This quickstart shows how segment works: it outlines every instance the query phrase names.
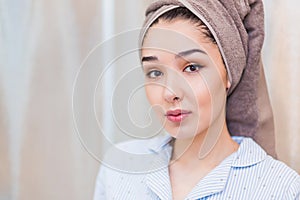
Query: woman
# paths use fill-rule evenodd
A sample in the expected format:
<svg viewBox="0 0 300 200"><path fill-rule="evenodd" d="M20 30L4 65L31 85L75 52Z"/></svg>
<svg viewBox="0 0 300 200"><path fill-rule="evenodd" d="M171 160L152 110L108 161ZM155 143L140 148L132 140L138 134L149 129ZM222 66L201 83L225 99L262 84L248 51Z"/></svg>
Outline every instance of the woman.
<svg viewBox="0 0 300 200"><path fill-rule="evenodd" d="M101 168L97 181L95 199L300 199L300 176L284 164L275 160L264 151L258 144L248 137L259 138L258 132L263 136L261 125L259 107L262 102L259 95L266 91L261 89L260 74L260 54L263 38L263 25L260 17L262 12L261 1L225 1L161 0L152 4L147 11L147 16L141 36L141 59L145 76L145 89L149 102L154 108L165 129L169 136L155 138L150 141L133 141L121 144L120 148L130 152L141 153L147 153L153 155L148 169L143 173L137 174L113 170L106 167Z"/></svg>

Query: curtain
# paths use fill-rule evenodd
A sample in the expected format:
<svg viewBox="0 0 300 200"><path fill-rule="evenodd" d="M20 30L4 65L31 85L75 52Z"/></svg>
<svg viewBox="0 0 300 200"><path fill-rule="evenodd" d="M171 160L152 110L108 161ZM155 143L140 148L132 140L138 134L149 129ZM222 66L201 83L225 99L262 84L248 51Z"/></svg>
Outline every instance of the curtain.
<svg viewBox="0 0 300 200"><path fill-rule="evenodd" d="M0 0L0 200L46 199L92 199L94 187L94 183L100 163L88 150L92 149L101 152L103 146L97 135L87 135L95 130L89 124L88 101L85 97L85 93L92 83L90 76L83 77L83 81L76 100L76 108L83 115L79 125L74 117L74 86L83 62L95 46L107 40L115 34L137 28L142 24L145 9L151 0L128 0L124 1L88 0L84 1L76 0L51 1L15 0ZM267 34L264 49L264 58L268 83L275 115L276 125L277 148L280 159L300 173L300 124L300 112L299 69L300 31L295 25L299 20L300 15L296 9L299 3L295 0L266 1L266 10ZM107 100L106 93L112 88L99 88L103 92L98 99L99 109L99 120L104 121L113 138L118 141L121 136L114 136L114 129L110 126L111 122L101 115L102 111L106 109L104 105ZM117 80L120 73L113 71L108 74L108 80ZM86 133L78 133L78 126ZM90 147L85 146L83 142L89 142Z"/></svg>
<svg viewBox="0 0 300 200"><path fill-rule="evenodd" d="M300 173L300 117L300 80L298 76L300 73L300 54L298 53L300 49L300 28L296 25L300 19L300 14L297 9L300 5L300 2L295 0L289 0L285 1L281 0L275 1L265 1L266 23L266 40L264 48L264 60L273 109L275 119L276 139L276 146L279 159L283 161Z"/></svg>
<svg viewBox="0 0 300 200"><path fill-rule="evenodd" d="M72 93L76 76L84 59L93 48L113 35L127 28L137 28L142 23L145 6L149 1L140 1L129 0L123 1L89 0L85 1L75 0L32 1L28 0L0 0L0 9L0 107L0 200L31 199L75 199L73 200L92 199L94 188L94 184L100 163L90 155L82 143L74 125L72 106ZM85 98L80 98L81 104L80 109L85 110ZM86 81L82 87L88 87L90 78L86 76ZM101 149L101 140L96 143ZM90 127L86 127L86 132L90 131ZM87 126L83 120L82 127ZM99 104L103 103L100 98Z"/></svg>

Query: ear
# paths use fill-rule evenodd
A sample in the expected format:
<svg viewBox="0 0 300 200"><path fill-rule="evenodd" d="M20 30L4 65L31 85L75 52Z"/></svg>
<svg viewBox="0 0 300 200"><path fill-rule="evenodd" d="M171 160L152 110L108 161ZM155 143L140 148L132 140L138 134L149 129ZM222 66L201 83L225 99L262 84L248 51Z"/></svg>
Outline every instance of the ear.
<svg viewBox="0 0 300 200"><path fill-rule="evenodd" d="M231 84L229 80L227 80L226 90L228 91L228 90L231 86Z"/></svg>

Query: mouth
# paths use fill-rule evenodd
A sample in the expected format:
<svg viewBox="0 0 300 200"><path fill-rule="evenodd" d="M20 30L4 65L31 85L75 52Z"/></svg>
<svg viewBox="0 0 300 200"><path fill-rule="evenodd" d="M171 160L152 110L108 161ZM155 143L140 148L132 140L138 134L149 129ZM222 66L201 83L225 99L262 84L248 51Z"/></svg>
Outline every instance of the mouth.
<svg viewBox="0 0 300 200"><path fill-rule="evenodd" d="M174 122L181 122L193 112L185 110L177 109L175 110L171 110L167 111L167 113L165 115L169 121Z"/></svg>

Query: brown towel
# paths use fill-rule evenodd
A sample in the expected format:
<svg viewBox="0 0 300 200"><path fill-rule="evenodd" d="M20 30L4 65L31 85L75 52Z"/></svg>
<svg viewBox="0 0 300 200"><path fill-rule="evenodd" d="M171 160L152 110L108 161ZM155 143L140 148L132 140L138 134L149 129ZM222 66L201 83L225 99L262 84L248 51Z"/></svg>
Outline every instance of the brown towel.
<svg viewBox="0 0 300 200"><path fill-rule="evenodd" d="M229 132L233 135L252 137L272 156L276 158L273 116L268 94L263 70L261 60L261 51L264 39L264 17L263 4L261 0L164 0L158 0L150 5L146 12L146 18L141 36L141 42L147 30L152 23L156 19L164 13L178 7L186 7L197 16L211 31L218 45L227 69L229 78L231 82L231 87L228 92L227 105L227 121Z"/></svg>

